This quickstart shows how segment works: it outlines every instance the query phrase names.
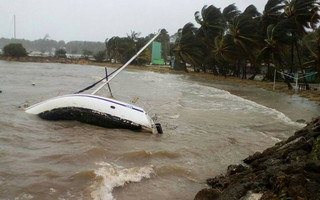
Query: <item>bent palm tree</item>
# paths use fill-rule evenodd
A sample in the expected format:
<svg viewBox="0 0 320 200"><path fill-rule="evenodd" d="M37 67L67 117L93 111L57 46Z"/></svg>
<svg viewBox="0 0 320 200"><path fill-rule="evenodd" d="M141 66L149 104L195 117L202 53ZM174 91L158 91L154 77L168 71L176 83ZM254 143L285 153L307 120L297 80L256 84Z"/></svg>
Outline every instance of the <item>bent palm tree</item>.
<svg viewBox="0 0 320 200"><path fill-rule="evenodd" d="M178 31L179 33L179 37L176 42L174 49L174 53L178 56L175 57L184 64L184 69L187 73L187 66L186 64L188 63L195 66L200 66L202 62L204 53L198 40L196 36L196 34L197 28L191 23L187 23L183 28Z"/></svg>
<svg viewBox="0 0 320 200"><path fill-rule="evenodd" d="M215 7L216 6L210 5L212 6L204 6L201 11L201 14L198 10L195 14L194 13L196 22L201 26L198 31L200 37L204 38L208 43L212 45L213 43L213 38L223 33L224 23L224 21L220 9Z"/></svg>
<svg viewBox="0 0 320 200"><path fill-rule="evenodd" d="M291 23L289 23L284 20L275 25L272 24L268 26L266 39L264 41L264 46L260 51L258 58L259 61L263 60L268 63L268 68L270 65L270 61L272 61L275 66L277 70L284 71L284 64L283 57L287 56L285 55L290 44L292 39L288 32L290 32L293 27ZM285 81L288 85L288 89L292 90L292 86L290 83L289 79L285 75Z"/></svg>
<svg viewBox="0 0 320 200"><path fill-rule="evenodd" d="M318 72L319 74L320 72L320 27L317 27L319 28L315 31L311 33L310 33L303 38L303 43L307 50L308 54L307 61L303 64L306 66L314 66Z"/></svg>
<svg viewBox="0 0 320 200"><path fill-rule="evenodd" d="M255 55L255 49L257 49L258 45L259 36L258 35L258 16L260 15L256 8L252 5L251 5L246 8L244 12L239 15L235 17L232 23L228 24L227 34L231 35L233 38L234 44L239 47L240 52L242 52L242 56L244 60L245 63L243 67L243 74L242 79L246 78L246 60L249 59L251 63L255 63L256 58Z"/></svg>
<svg viewBox="0 0 320 200"><path fill-rule="evenodd" d="M317 0L285 0L284 2L285 6L283 16L285 19L289 19L294 23L296 28L294 32L290 33L293 35L294 39L292 42L291 51L291 68L293 68L294 51L294 47L296 49L299 65L300 68L303 75L304 76L305 75L304 70L304 68L301 62L298 41L302 39L303 35L305 35L307 31L307 29L311 28L311 25L317 23L319 20L319 14L318 12L319 4ZM310 91L310 88L308 84L306 79L304 78L304 81L306 85L306 89Z"/></svg>

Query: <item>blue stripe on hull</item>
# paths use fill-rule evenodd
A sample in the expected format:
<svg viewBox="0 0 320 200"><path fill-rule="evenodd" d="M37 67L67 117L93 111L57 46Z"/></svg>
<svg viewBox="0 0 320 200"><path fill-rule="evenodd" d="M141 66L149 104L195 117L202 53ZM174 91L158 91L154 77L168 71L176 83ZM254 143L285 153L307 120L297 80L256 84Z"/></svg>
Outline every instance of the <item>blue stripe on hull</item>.
<svg viewBox="0 0 320 200"><path fill-rule="evenodd" d="M101 97L96 96L84 95L71 95L69 96L86 97L96 99L102 100L107 102L112 103L125 107L130 108L137 111L144 113L144 111L139 109L132 106L127 106L129 105L124 104L114 101Z"/></svg>

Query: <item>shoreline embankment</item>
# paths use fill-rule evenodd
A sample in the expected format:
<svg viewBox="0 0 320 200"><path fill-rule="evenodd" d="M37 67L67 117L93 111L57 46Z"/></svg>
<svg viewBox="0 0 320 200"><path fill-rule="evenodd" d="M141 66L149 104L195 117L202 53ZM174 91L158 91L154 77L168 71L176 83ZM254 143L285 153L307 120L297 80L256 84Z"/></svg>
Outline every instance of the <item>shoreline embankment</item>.
<svg viewBox="0 0 320 200"><path fill-rule="evenodd" d="M133 69L140 70L151 71L159 73L163 73L180 74L200 78L207 80L218 81L225 82L226 81L244 86L251 85L256 87L265 89L270 91L284 93L289 95L293 95L295 94L315 102L320 105L320 84L314 85L311 88L311 90L307 90L299 91L289 90L286 84L282 82L277 82L274 90L273 82L268 81L246 80L235 77L227 76L229 77L217 76L209 73L193 72L185 73L187 72L181 71L173 70L168 67L157 66L153 66L129 65L128 68ZM113 67L118 67L122 64L117 64L102 62L96 62L88 60L75 58L67 58L45 57L29 57L31 56L23 57L12 57L0 56L0 60L20 62L52 63L74 64L85 65L90 65L99 66L106 67L104 66Z"/></svg>

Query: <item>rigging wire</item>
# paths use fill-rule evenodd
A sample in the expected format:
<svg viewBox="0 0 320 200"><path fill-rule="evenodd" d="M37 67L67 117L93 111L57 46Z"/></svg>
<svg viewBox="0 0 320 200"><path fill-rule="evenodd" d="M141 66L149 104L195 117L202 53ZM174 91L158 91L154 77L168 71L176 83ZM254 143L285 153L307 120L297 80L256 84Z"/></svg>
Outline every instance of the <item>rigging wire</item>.
<svg viewBox="0 0 320 200"><path fill-rule="evenodd" d="M106 79L107 81L109 76L110 76L120 69L122 66L118 68L108 75L107 73L106 76L96 82L81 90L78 90L80 91L74 93L74 94L78 94L88 90L94 87L101 82ZM111 90L110 91L111 93Z"/></svg>

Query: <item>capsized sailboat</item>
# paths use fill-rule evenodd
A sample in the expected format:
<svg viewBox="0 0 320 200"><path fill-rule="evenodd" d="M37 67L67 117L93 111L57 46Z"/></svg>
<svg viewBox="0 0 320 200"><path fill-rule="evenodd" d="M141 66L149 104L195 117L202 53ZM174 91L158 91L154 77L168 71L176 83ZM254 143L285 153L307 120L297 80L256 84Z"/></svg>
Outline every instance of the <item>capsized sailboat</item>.
<svg viewBox="0 0 320 200"><path fill-rule="evenodd" d="M74 94L69 94L52 98L31 106L26 109L27 113L38 115L40 117L47 120L76 120L81 122L100 126L110 128L122 128L135 130L139 130L143 129L153 133L162 133L162 129L160 124L154 122L148 114L142 108L110 98L94 95L105 86L116 76L134 60L146 47L160 35L160 30L156 35L125 64L97 82ZM92 88L104 80L107 80L100 85L97 89L90 94L80 94L83 92Z"/></svg>

